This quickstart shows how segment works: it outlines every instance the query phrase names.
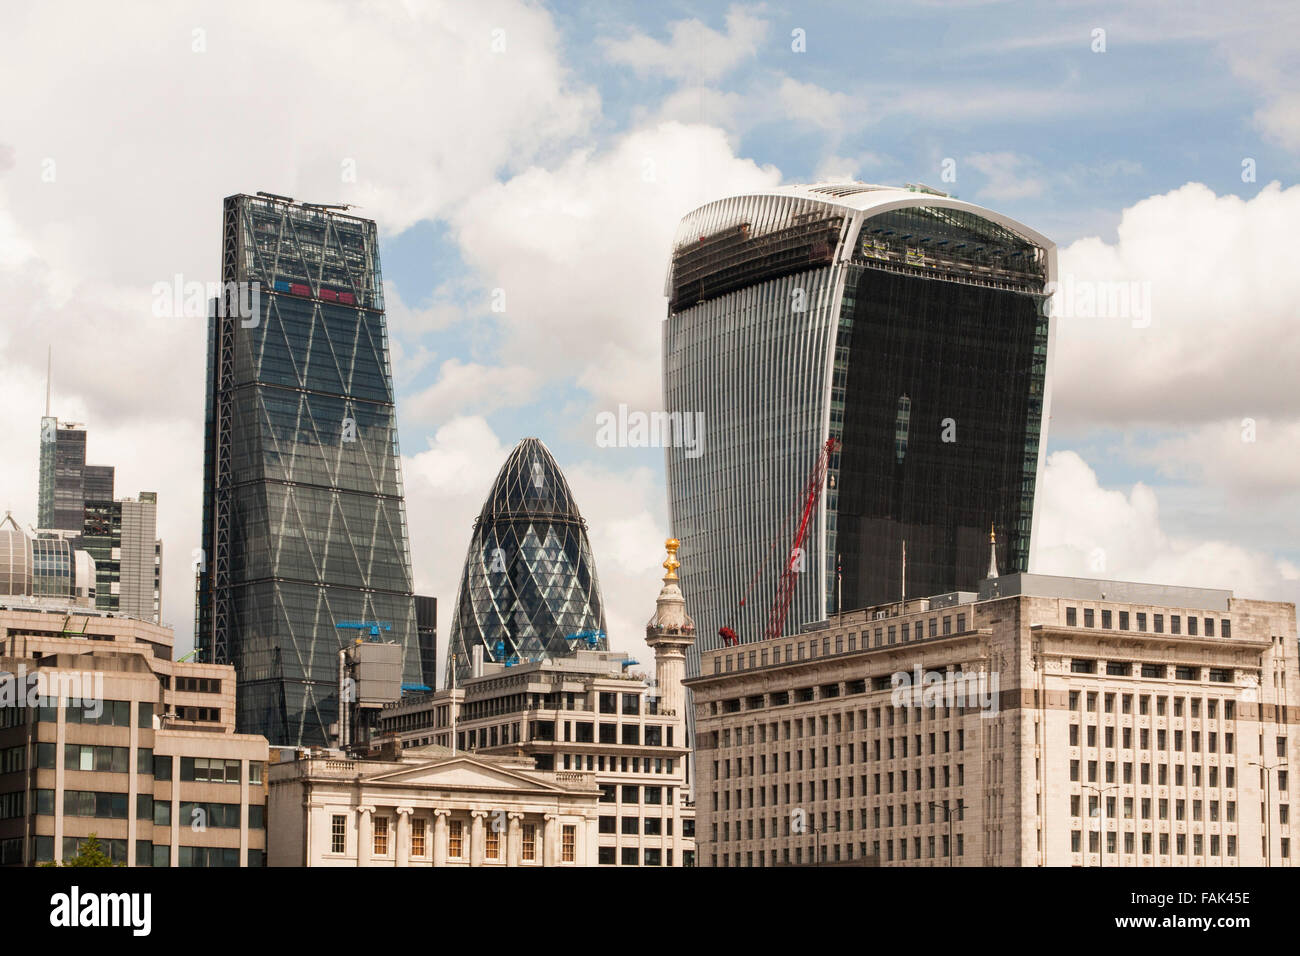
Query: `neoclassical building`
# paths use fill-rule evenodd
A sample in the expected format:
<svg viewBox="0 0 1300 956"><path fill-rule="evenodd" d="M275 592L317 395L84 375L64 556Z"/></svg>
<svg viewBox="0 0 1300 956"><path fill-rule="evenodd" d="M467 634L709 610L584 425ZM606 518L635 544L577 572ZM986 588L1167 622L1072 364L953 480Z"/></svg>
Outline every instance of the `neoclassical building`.
<svg viewBox="0 0 1300 956"><path fill-rule="evenodd" d="M393 746L378 759L352 760L335 753L290 752L294 758L271 766L269 777L269 866L425 867L430 866L588 866L596 864L599 789L592 773L536 771L532 759L459 753L433 745L402 750Z"/></svg>

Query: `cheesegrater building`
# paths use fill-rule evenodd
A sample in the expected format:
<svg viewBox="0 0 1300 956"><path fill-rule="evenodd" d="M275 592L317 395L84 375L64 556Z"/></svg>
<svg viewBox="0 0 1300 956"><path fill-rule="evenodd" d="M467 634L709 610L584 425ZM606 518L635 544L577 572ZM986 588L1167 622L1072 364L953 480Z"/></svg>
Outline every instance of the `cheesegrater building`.
<svg viewBox="0 0 1300 956"><path fill-rule="evenodd" d="M434 675L425 668L417 628L375 223L327 207L263 194L231 196L224 201L222 295L209 322L202 563L199 572L196 645L204 661L234 664L238 679L237 729L263 735L277 745L324 745L337 715L337 657L340 645L356 640L368 622L380 623L384 638L402 645L402 682L424 686Z"/></svg>
<svg viewBox="0 0 1300 956"><path fill-rule="evenodd" d="M587 529L565 477L546 446L537 438L525 438L512 451L497 476L477 518L467 555L449 633L448 684L461 684L475 674L475 665L495 662L508 666L569 656L576 650L608 650L605 614Z"/></svg>
<svg viewBox="0 0 1300 956"><path fill-rule="evenodd" d="M990 531L995 528L999 563L1006 573L1029 570L1036 484L1045 445L1052 332L1043 293L1055 270L1055 247L1046 237L1001 215L923 187L900 188L850 183L793 186L713 201L688 214L678 227L667 278L668 315L663 327L664 399L668 413L704 413L703 454L671 447L666 454L672 533L682 542L684 588L700 630L687 673L699 674L699 651L719 646L718 628L727 624L746 642L760 640L819 454L829 438L840 440L804 540L802 567L784 627L789 634L836 611L976 587L988 568Z"/></svg>

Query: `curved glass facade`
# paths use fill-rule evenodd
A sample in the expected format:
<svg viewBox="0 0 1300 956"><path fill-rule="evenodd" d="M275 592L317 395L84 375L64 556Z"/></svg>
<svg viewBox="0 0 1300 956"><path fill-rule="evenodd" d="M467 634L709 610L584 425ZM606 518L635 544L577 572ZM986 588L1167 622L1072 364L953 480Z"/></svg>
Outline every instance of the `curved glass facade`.
<svg viewBox="0 0 1300 956"><path fill-rule="evenodd" d="M336 628L341 621L390 623L385 636L403 645L403 683L427 682L418 641L375 223L321 208L259 197L237 196L226 199L224 282L259 284L258 314L248 319L237 313L233 297L252 298L243 287L227 290L225 314L210 319L204 515L204 567L199 591L197 643L205 660L234 664L238 677L237 730L265 735L275 745L321 745L337 715L337 651L359 633Z"/></svg>
<svg viewBox="0 0 1300 956"><path fill-rule="evenodd" d="M948 197L850 183L842 186L797 187L712 202L685 217L677 233L666 289L670 307L663 331L665 408L671 413L704 412L708 439L699 458L670 447L666 455L673 534L682 542L682 585L700 629L687 673L698 674L699 650L719 646L718 627L729 624L745 642L762 638L786 548L793 538L807 480L826 438L841 439L804 545L803 568L786 622L787 635L836 611L898 600L902 592L902 542L907 541L907 593L915 597L974 587L987 567L989 525L998 529L999 562L1007 571L1026 570L1045 410L1050 329L1041 298L1053 262L1051 243L999 216Z"/></svg>
<svg viewBox="0 0 1300 956"><path fill-rule="evenodd" d="M519 442L499 472L479 514L467 554L449 636L448 682L462 682L472 674L474 649L481 646L485 661L512 664L564 656L576 649L608 650L604 610L586 526L563 474L545 445L534 437Z"/></svg>

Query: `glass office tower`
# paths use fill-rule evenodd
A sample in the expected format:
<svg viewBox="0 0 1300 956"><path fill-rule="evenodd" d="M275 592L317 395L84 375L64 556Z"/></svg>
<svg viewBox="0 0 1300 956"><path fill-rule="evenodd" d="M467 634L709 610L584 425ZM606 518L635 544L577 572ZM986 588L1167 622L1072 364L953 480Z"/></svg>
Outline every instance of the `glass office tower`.
<svg viewBox="0 0 1300 956"><path fill-rule="evenodd" d="M1053 277L1056 247L1045 237L1006 217L923 187L897 188L854 184L785 187L709 203L684 217L675 239L666 289L669 305L663 335L665 408L671 413L704 412L706 442L698 458L669 448L667 466L673 535L682 542L683 582L700 635L687 671L698 674L699 649L719 646L717 629L729 624L744 642L761 638L818 453L829 437L841 439L808 532L785 634L837 611L975 587L989 566L989 529L996 529L999 566L1007 572L1028 570L1036 486L1046 440L1051 326L1046 313L1044 287Z"/></svg>
<svg viewBox="0 0 1300 956"><path fill-rule="evenodd" d="M85 459L86 431L74 423L63 423L48 415L41 418L41 434L37 515L37 527L44 530L62 530L80 533L85 499L86 464ZM101 485L100 472L96 470L94 482L96 489Z"/></svg>
<svg viewBox="0 0 1300 956"><path fill-rule="evenodd" d="M324 745L337 715L337 651L363 634L364 621L388 625L382 636L403 646L403 683L419 685L423 674L417 630L375 223L328 208L262 194L232 196L224 202L223 297L209 322L203 540L197 602L197 645L203 660L234 664L238 679L237 729L283 745Z"/></svg>
<svg viewBox="0 0 1300 956"><path fill-rule="evenodd" d="M604 609L586 526L562 472L542 441L527 437L514 448L496 478L475 523L449 633L448 687L452 678L459 684L472 674L475 649L480 647L484 661L512 664L565 656L577 649L608 650Z"/></svg>

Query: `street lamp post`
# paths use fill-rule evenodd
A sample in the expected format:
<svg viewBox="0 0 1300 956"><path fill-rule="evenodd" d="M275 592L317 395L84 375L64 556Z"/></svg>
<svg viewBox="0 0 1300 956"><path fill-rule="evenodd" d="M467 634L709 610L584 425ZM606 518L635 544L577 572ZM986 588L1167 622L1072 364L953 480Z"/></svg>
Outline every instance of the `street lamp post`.
<svg viewBox="0 0 1300 956"><path fill-rule="evenodd" d="M1081 788L1098 793L1098 808L1100 820L1099 839L1099 845L1100 867L1104 868L1105 843L1106 835L1106 819L1104 799L1104 794L1118 789L1118 785L1114 784L1104 787L1098 785L1084 784Z"/></svg>
<svg viewBox="0 0 1300 956"><path fill-rule="evenodd" d="M1272 830L1271 817L1271 785L1272 779L1270 774L1275 771L1288 766L1288 762L1284 759L1275 764L1269 765L1262 759L1248 761L1249 765L1260 767L1263 772L1266 791L1266 828L1265 832L1266 866L1271 867Z"/></svg>
<svg viewBox="0 0 1300 956"><path fill-rule="evenodd" d="M814 844L814 865L819 867L821 862L820 849L820 837L821 833L838 832L835 828L828 828L813 826Z"/></svg>
<svg viewBox="0 0 1300 956"><path fill-rule="evenodd" d="M928 802L931 808L939 807L943 810L948 828L948 835L949 839L948 850L948 867L954 866L955 844L953 836L953 822L952 811L949 806L949 801L945 800L942 804L932 801Z"/></svg>

